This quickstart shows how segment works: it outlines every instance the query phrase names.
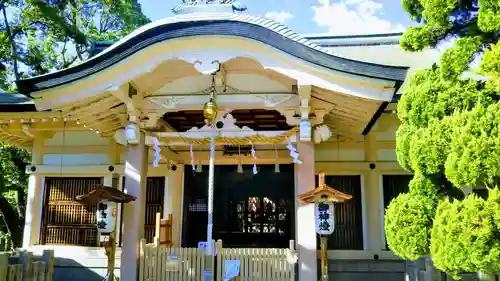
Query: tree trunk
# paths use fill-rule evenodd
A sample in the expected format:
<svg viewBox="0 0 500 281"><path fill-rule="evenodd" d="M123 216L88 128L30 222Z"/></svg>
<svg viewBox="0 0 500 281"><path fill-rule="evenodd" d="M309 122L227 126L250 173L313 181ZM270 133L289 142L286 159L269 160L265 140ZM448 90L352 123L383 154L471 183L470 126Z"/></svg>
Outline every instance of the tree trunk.
<svg viewBox="0 0 500 281"><path fill-rule="evenodd" d="M17 248L22 246L23 229L22 228L21 221L17 212L11 205L3 195L0 195L0 212L10 234L11 238L14 248Z"/></svg>
<svg viewBox="0 0 500 281"><path fill-rule="evenodd" d="M19 215L21 225L25 224L24 223L25 213L26 200L26 196L25 192L23 188L19 188L16 190L17 200L17 211Z"/></svg>

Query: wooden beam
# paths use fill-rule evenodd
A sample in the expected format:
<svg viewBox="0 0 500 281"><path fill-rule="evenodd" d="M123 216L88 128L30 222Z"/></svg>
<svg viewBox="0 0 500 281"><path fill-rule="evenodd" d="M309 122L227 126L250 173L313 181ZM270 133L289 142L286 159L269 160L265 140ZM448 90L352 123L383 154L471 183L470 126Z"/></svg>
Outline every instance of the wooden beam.
<svg viewBox="0 0 500 281"><path fill-rule="evenodd" d="M79 118L80 123L88 123L94 121L92 120L97 120L105 118L110 116L115 115L117 116L122 114L126 116L126 107L123 105L108 110L91 115L84 116Z"/></svg>
<svg viewBox="0 0 500 281"><path fill-rule="evenodd" d="M44 118L50 119L55 118L62 118L64 117L62 113L60 112L44 111L42 112L18 112L14 113L8 112L0 112L0 119L4 120L7 119L25 119L27 120L33 118L39 119Z"/></svg>
<svg viewBox="0 0 500 281"><path fill-rule="evenodd" d="M88 130L81 125L76 123L78 121L67 121L64 127L64 120L54 122L42 122L32 123L30 126L30 131L34 132L45 131L62 131L63 129L67 131L77 131ZM11 132L23 132L23 124L16 122L11 123L7 126L7 130Z"/></svg>
<svg viewBox="0 0 500 281"><path fill-rule="evenodd" d="M142 111L143 106L143 102L134 97L130 97L130 87L132 87L128 84L124 84L120 86L116 86L105 90L126 105L127 111L131 112L136 110L138 111ZM137 95L139 94L138 92Z"/></svg>
<svg viewBox="0 0 500 281"><path fill-rule="evenodd" d="M316 161L315 166L317 171L324 171L328 175L348 174L357 175L365 173L371 170L369 162L357 161L340 161L336 162L332 161L328 161L322 162ZM376 166L377 171L378 171L382 174L391 174L412 175L403 169L398 163L394 161L389 161L385 162L379 161L381 162L373 162Z"/></svg>
<svg viewBox="0 0 500 281"><path fill-rule="evenodd" d="M67 112L67 114L72 116L76 118L85 118L86 116L93 115L97 113L106 111L113 107L118 105L122 102L111 95L108 95L97 101L89 104L82 105L82 106Z"/></svg>

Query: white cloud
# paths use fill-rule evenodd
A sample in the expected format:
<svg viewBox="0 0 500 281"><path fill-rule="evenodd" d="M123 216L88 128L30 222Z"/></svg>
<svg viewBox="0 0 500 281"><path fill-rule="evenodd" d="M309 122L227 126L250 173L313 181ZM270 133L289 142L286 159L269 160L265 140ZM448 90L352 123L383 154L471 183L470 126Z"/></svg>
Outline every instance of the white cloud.
<svg viewBox="0 0 500 281"><path fill-rule="evenodd" d="M265 17L280 23L283 23L288 20L294 17L293 16L293 15L285 11L279 11L281 12L273 11L271 12L267 12L265 15Z"/></svg>
<svg viewBox="0 0 500 281"><path fill-rule="evenodd" d="M320 6L313 6L314 14L313 20L320 26L328 28L328 33L336 35L368 34L381 33L401 32L405 27L401 24L393 23L385 19L380 18L379 15L383 13L383 4L370 0L342 0L332 3L328 0L318 0Z"/></svg>

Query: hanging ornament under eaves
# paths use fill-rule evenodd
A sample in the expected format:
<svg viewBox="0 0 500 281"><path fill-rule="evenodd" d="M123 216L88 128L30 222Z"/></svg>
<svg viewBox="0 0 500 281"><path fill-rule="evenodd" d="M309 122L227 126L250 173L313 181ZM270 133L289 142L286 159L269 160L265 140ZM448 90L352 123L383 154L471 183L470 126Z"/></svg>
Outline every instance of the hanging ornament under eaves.
<svg viewBox="0 0 500 281"><path fill-rule="evenodd" d="M244 173L241 159L241 154L240 145L238 145L238 160L237 173Z"/></svg>
<svg viewBox="0 0 500 281"><path fill-rule="evenodd" d="M159 163L160 163L161 155L161 149L159 145L160 145L159 141L157 137L153 137L152 139L154 152L153 167L158 167Z"/></svg>
<svg viewBox="0 0 500 281"><path fill-rule="evenodd" d="M280 173L280 169L279 160L278 152L276 144L275 143L274 149L275 147L275 153L276 159L275 168L274 172L276 173Z"/></svg>
<svg viewBox="0 0 500 281"><path fill-rule="evenodd" d="M215 86L212 86L210 93L210 97L208 102L204 104L203 110L203 114L206 119L208 124L212 124L213 121L217 118L218 108L218 107L215 100L215 95L216 93Z"/></svg>
<svg viewBox="0 0 500 281"><path fill-rule="evenodd" d="M288 148L290 152L290 156L292 157L293 161L293 163L298 164L303 164L303 160L302 162L299 158L299 154L296 150L296 149L291 142L289 138L288 137L287 142L288 142L287 147Z"/></svg>
<svg viewBox="0 0 500 281"><path fill-rule="evenodd" d="M252 147L251 150L251 154L254 160L253 170L253 174L256 175L258 172L256 162L257 158L256 156L256 152L254 148L254 144L252 143L251 142Z"/></svg>
<svg viewBox="0 0 500 281"><path fill-rule="evenodd" d="M193 172L194 171L196 171L196 167L194 158L193 147L191 143L190 148L190 158L191 158L190 160Z"/></svg>
<svg viewBox="0 0 500 281"><path fill-rule="evenodd" d="M327 141L332 135L332 133L330 129L327 125L321 124L323 125L319 125L314 128L313 137L314 142L317 144Z"/></svg>

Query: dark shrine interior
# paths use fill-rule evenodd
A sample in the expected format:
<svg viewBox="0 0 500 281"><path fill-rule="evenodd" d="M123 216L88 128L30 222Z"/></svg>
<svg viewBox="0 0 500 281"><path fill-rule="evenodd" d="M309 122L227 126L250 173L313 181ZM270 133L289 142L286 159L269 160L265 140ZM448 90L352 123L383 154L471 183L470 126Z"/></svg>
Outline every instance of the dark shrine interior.
<svg viewBox="0 0 500 281"><path fill-rule="evenodd" d="M256 131L284 131L289 130L293 127L286 123L286 118L277 111L276 110L254 109L239 109L231 111L231 115L236 119L236 125L240 127L246 126ZM167 112L162 119L179 132L183 132L195 127L202 128L205 124L204 118L202 110L192 110L188 111Z"/></svg>
<svg viewBox="0 0 500 281"><path fill-rule="evenodd" d="M288 248L290 238L294 239L294 166L289 164L280 166L280 173L274 173L274 165L258 165L258 172L255 176L252 171L252 165L243 165L244 173L237 173L237 166L231 165L215 166L213 230L213 240L222 239L224 247L243 247L260 248L264 247L277 248ZM188 165L185 167L182 247L197 247L198 242L206 241L207 231L208 174L208 166L203 166L203 172L198 173L192 170L192 166Z"/></svg>

